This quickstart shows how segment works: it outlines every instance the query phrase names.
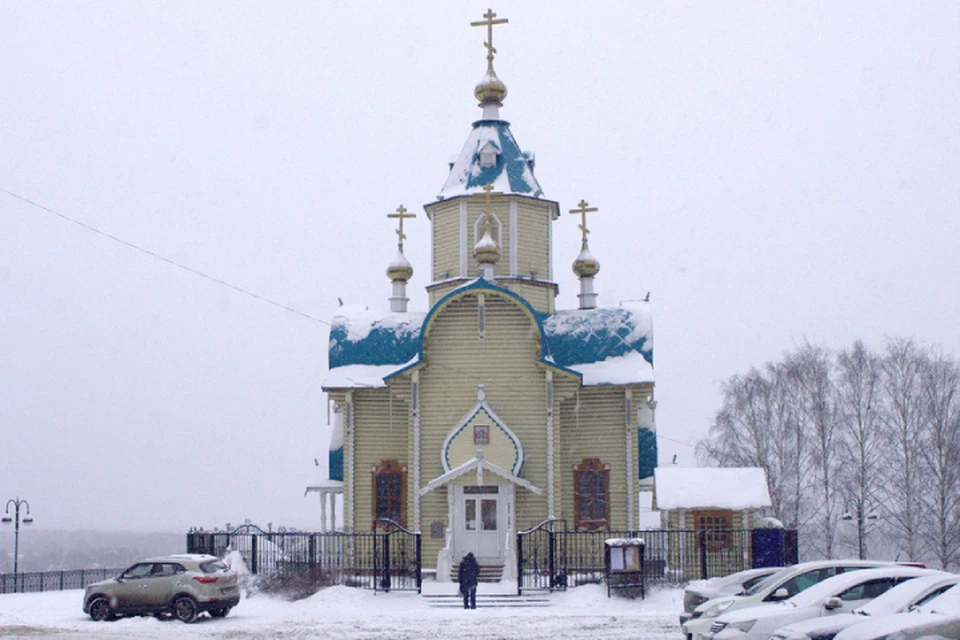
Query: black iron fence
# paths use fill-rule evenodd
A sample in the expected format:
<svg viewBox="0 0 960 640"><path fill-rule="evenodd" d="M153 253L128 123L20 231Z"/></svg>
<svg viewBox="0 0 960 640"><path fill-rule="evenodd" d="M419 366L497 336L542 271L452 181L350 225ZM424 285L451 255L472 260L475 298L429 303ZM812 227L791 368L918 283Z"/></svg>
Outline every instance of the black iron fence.
<svg viewBox="0 0 960 640"><path fill-rule="evenodd" d="M11 573L0 574L0 594L66 590L86 588L89 584L114 577L120 574L126 567L118 569L103 568L38 572L20 572L15 575Z"/></svg>
<svg viewBox="0 0 960 640"><path fill-rule="evenodd" d="M682 584L688 581L726 575L749 568L795 564L798 560L796 530L683 530L593 531L567 530L565 520L550 519L528 530L519 532L517 538L518 591L557 590L589 583L599 583L605 579L606 541L612 539L642 539L644 543L643 579L646 584Z"/></svg>
<svg viewBox="0 0 960 640"><path fill-rule="evenodd" d="M611 539L642 539L644 543L643 579L646 584L681 584L691 580L725 575L749 568L797 563L797 532L793 530L679 530L591 531L567 530L565 520L550 519L516 535L518 591L559 590L590 583L602 583L606 578L606 542ZM187 534L187 553L206 553L222 557L231 552L239 553L250 572L258 576L304 579L314 584L340 584L383 591L396 590L420 590L422 582L421 535L385 519L372 532L355 534L302 532L267 532L249 524L228 532L193 531ZM81 589L92 583L119 575L124 569L97 568L91 569L0 574L0 594Z"/></svg>
<svg viewBox="0 0 960 640"><path fill-rule="evenodd" d="M420 590L422 582L421 533L408 530L395 521L383 519L377 522L378 527L369 533L352 534L303 532L276 532L264 531L253 525L245 525L228 532L212 532L194 531L187 534L187 553L206 553L222 557L231 552L239 553L248 570L255 575L278 579L297 578L320 584L339 584L385 591L396 590Z"/></svg>

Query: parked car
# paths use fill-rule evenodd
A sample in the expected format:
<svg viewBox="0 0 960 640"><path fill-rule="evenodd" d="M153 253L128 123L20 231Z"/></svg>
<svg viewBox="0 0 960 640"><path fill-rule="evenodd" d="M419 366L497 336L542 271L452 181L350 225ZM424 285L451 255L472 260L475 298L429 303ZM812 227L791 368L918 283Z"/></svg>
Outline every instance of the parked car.
<svg viewBox="0 0 960 640"><path fill-rule="evenodd" d="M917 577L936 573L930 570L907 566L890 566L878 568L858 570L828 578L779 603L750 607L722 614L712 624L708 638L712 640L767 640L776 630L785 625L808 619L847 613L881 595L898 584Z"/></svg>
<svg viewBox="0 0 960 640"><path fill-rule="evenodd" d="M725 595L706 601L695 608L689 620L682 624L682 630L689 640L702 640L707 635L714 620L723 613L766 603L780 602L797 594L805 589L826 579L849 571L882 566L893 566L893 562L850 560L830 560L806 562L786 567L762 580L749 589L744 595Z"/></svg>
<svg viewBox="0 0 960 640"><path fill-rule="evenodd" d="M86 588L82 609L95 621L111 620L119 616L152 615L159 617L172 616L186 623L194 622L200 612L208 612L215 617L224 617L239 601L238 575L219 559L211 555L183 554L146 559L131 566L115 578L92 584Z"/></svg>
<svg viewBox="0 0 960 640"><path fill-rule="evenodd" d="M957 585L935 598L908 612L887 616L852 626L838 633L834 640L917 640L921 638L960 638L960 585Z"/></svg>
<svg viewBox="0 0 960 640"><path fill-rule="evenodd" d="M849 627L903 612L922 605L943 593L960 582L960 575L939 572L931 575L914 578L898 585L850 613L812 619L779 628L770 640L833 640L838 633Z"/></svg>
<svg viewBox="0 0 960 640"><path fill-rule="evenodd" d="M781 570L783 567L768 567L762 568L745 570L722 577L718 577L692 582L684 589L683 597L684 609L680 616L681 625L692 617L693 612L697 606L708 600L726 595L742 595L754 585L766 577Z"/></svg>

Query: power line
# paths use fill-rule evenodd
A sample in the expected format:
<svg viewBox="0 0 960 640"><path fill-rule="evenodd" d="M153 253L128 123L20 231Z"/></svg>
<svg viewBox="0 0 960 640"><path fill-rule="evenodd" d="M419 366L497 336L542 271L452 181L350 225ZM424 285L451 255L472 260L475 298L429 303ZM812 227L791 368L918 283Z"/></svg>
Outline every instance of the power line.
<svg viewBox="0 0 960 640"><path fill-rule="evenodd" d="M25 203L54 215L108 239L190 273L250 297L298 315L310 320L328 326L332 326L329 322L319 319L299 310L275 301L212 276L118 237L62 213L4 188L0 187L0 191Z"/></svg>

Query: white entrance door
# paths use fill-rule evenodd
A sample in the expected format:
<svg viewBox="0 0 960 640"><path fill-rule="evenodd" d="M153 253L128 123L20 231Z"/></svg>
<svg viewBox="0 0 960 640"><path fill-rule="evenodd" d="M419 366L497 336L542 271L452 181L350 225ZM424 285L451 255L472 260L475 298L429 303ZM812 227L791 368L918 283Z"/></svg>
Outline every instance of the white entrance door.
<svg viewBox="0 0 960 640"><path fill-rule="evenodd" d="M456 530L458 539L456 544L459 558L471 551L479 559L498 560L502 558L503 537L505 529L504 498L499 492L499 485L490 486L467 486L461 487L460 503L457 515L458 519Z"/></svg>

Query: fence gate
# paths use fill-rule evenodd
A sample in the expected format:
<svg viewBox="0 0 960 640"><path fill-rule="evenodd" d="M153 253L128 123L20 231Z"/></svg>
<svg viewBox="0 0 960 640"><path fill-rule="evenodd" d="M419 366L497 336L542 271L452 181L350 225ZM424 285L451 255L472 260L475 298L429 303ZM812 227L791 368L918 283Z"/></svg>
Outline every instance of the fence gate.
<svg viewBox="0 0 960 640"><path fill-rule="evenodd" d="M378 519L375 524L382 526L380 530L375 529L373 539L374 555L374 589L379 591L402 590L415 590L420 593L422 582L421 551L421 533L408 530L395 521L387 519Z"/></svg>
<svg viewBox="0 0 960 640"><path fill-rule="evenodd" d="M567 586L567 564L568 556L566 552L567 540L566 536L560 535L566 528L565 520L550 518L531 528L517 533L518 595L522 595L524 591L539 590L565 590Z"/></svg>

